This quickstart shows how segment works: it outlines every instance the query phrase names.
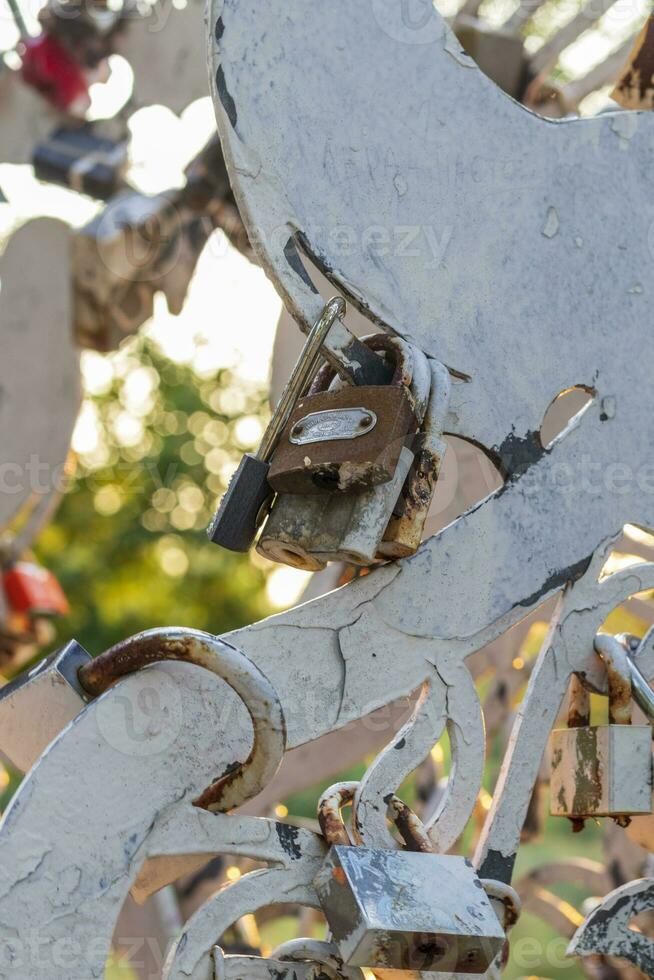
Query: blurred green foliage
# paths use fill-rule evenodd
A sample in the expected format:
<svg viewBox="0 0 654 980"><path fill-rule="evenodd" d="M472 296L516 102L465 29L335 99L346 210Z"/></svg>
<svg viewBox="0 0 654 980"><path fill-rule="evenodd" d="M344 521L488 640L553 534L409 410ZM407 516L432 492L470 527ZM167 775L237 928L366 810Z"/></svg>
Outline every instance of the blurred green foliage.
<svg viewBox="0 0 654 980"><path fill-rule="evenodd" d="M42 532L37 549L39 557L56 573L70 601L72 614L57 626L62 640L73 636L94 654L137 631L159 625L182 625L220 634L263 617L271 611L265 596L266 575L261 562L211 546L204 532L241 453L255 444L260 433L265 394L259 387L246 383L229 370L221 370L212 378L199 378L189 367L171 363L147 337L140 336L112 357L113 369L105 390L90 397L86 415L95 419L97 445L78 460L72 482L52 523Z"/></svg>

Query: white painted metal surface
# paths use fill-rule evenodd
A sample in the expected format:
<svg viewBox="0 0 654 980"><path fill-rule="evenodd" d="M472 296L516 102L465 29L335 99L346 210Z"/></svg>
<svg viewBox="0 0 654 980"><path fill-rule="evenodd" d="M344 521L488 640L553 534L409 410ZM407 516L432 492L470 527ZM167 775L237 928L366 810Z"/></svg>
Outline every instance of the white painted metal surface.
<svg viewBox="0 0 654 980"><path fill-rule="evenodd" d="M627 522L654 527L647 414L651 388L645 350L651 326L654 205L650 190L654 117L619 113L592 120L545 123L506 98L476 70L435 11L418 34L407 33L391 0L320 4L214 0L211 24L219 121L234 182L262 258L294 315L308 325L323 305L299 271L293 244L299 240L334 281L374 319L448 365L456 381L446 429L483 446L505 468L506 486L423 545L419 553L299 608L233 633L231 639L265 674L281 702L291 748L302 745L421 687L425 693L401 738L374 763L359 787L360 838L388 844L386 826L367 812L421 760L447 724L457 763L445 802L432 820L432 837L441 849L450 846L470 814L479 786L484 747L478 702L465 661L551 596L563 590L511 736L505 764L474 860L482 876L508 883L545 745L573 673L583 674L593 690L604 690L605 676L593 640L609 612L627 597L654 588L654 565L644 563L599 580L611 545ZM247 715L231 693L191 666L154 667L127 679L86 709L56 740L22 786L0 827L0 920L12 961L0 965L0 975L23 980L82 980L101 975L117 911L144 862L223 853L245 855L270 864L217 895L188 922L163 972L169 980L211 980L213 946L235 918L273 902L317 903L312 880L325 855L319 836L269 821L203 813L190 804L207 780L249 754ZM582 418L546 450L537 436L543 416L554 396L573 385L585 385L595 397ZM144 683L168 712L141 737L133 723ZM54 959L64 942L75 947L64 969ZM316 116L319 96L330 92L331 114ZM25 946L25 921L43 944ZM349 234L347 251L336 232Z"/></svg>

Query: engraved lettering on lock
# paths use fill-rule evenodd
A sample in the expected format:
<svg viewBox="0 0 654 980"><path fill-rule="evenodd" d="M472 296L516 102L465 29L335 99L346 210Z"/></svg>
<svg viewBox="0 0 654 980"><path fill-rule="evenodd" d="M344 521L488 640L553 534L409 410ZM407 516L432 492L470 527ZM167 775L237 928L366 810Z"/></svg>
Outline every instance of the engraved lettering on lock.
<svg viewBox="0 0 654 980"><path fill-rule="evenodd" d="M372 431L377 424L378 418L374 411L361 407L326 410L309 414L297 422L291 432L289 438L290 442L296 445L306 445L314 443L338 440L353 440L365 435Z"/></svg>

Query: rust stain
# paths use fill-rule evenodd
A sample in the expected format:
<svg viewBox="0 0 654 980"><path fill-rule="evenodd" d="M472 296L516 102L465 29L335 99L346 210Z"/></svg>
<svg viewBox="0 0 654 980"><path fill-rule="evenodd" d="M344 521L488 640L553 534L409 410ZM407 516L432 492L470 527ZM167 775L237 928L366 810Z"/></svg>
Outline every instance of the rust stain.
<svg viewBox="0 0 654 980"><path fill-rule="evenodd" d="M631 725L632 719L632 694L631 679L620 670L618 665L608 658L605 659L609 690L609 718L610 724L623 725Z"/></svg>
<svg viewBox="0 0 654 980"><path fill-rule="evenodd" d="M433 853L434 849L423 823L410 807L397 797L392 797L389 802L389 811L408 850L416 852Z"/></svg>
<svg viewBox="0 0 654 980"><path fill-rule="evenodd" d="M339 867L332 869L332 877L339 886L345 886L347 883L347 877L343 869Z"/></svg>
<svg viewBox="0 0 654 980"><path fill-rule="evenodd" d="M598 813L601 807L603 785L602 770L598 756L597 728L584 728L578 730L576 737L576 754L575 791L572 806L572 813L579 818L592 816Z"/></svg>
<svg viewBox="0 0 654 980"><path fill-rule="evenodd" d="M144 633L135 636L116 645L80 669L79 676L80 682L89 695L96 697L102 694L118 680L151 664L166 661L192 662L205 667L206 659L199 655L197 638L191 637L168 639Z"/></svg>
<svg viewBox="0 0 654 980"><path fill-rule="evenodd" d="M318 819L324 838L329 845L351 846L351 841L340 812L342 807L352 802L356 789L356 784L337 785L326 792L320 800L318 808Z"/></svg>

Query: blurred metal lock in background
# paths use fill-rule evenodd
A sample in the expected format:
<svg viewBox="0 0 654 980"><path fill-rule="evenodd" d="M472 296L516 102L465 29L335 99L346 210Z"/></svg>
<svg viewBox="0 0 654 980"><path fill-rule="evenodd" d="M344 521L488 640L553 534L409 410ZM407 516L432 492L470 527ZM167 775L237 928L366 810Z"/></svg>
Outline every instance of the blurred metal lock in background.
<svg viewBox="0 0 654 980"><path fill-rule="evenodd" d="M0 689L0 751L16 769L27 772L49 744L84 707L89 700L78 678L79 669L93 658L73 639L65 646Z"/></svg>
<svg viewBox="0 0 654 980"><path fill-rule="evenodd" d="M446 973L483 974L504 947L506 936L481 881L468 860L462 857L432 853L428 836L413 813L398 798L392 798L389 809L409 850L376 849L352 846L338 811L339 806L348 800L350 784L341 784L327 791L320 802L319 817L325 840L332 846L314 882L333 939L345 963L350 966Z"/></svg>
<svg viewBox="0 0 654 980"><path fill-rule="evenodd" d="M269 482L277 493L314 494L326 492L359 492L392 481L402 449L419 427L410 386L413 373L413 355L408 345L382 334L364 341L369 348L392 359L395 367L390 385L330 386L334 378L334 370L327 366L319 372L307 396L299 401L288 422L271 461Z"/></svg>
<svg viewBox="0 0 654 980"><path fill-rule="evenodd" d="M610 816L623 825L628 825L630 816L652 813L652 730L650 725L632 726L631 680L628 672L619 670L613 665L607 664L609 695L609 725L590 726L590 697L581 680L573 675L570 697L567 728L553 731L550 740L551 778L550 783L552 815L571 818L581 828L585 819Z"/></svg>
<svg viewBox="0 0 654 980"><path fill-rule="evenodd" d="M57 616L66 615L71 611L68 602L59 582L51 571L34 562L18 561L7 564L2 574L2 583L5 595L12 611L32 616Z"/></svg>

